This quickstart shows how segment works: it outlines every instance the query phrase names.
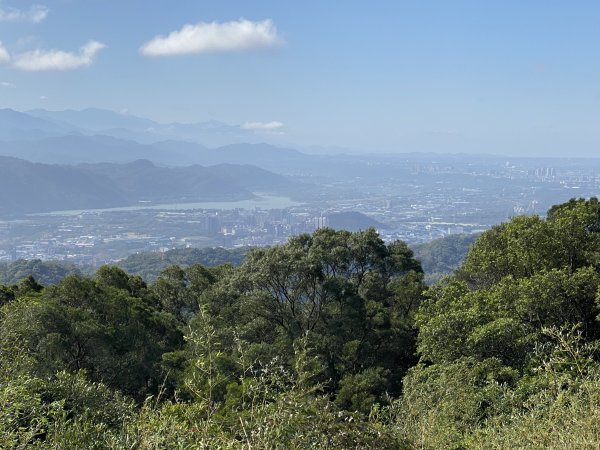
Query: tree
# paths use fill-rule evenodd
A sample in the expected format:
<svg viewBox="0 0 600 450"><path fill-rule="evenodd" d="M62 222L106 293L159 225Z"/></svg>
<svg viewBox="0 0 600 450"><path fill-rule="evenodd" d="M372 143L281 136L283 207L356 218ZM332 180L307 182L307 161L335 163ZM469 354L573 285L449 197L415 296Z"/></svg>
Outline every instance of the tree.
<svg viewBox="0 0 600 450"><path fill-rule="evenodd" d="M406 244L398 242L386 246L374 229L354 233L321 228L311 235L302 235L291 238L287 244L265 249L256 249L250 252L244 265L217 283L201 296L201 302L207 306L219 328L228 327L250 344L249 352L255 360L267 361L277 356L292 366L293 345L300 339L307 339L314 354L322 359L324 369L320 380L329 382L328 389L335 393L346 376L372 380L374 375L385 381L369 384L372 388L365 398L382 400L384 392L399 392L402 375L414 360L416 334L413 319L425 289L421 267ZM366 401L358 401L353 404L366 412ZM353 382L349 378L343 383L348 387ZM343 402L349 408L353 403Z"/></svg>
<svg viewBox="0 0 600 450"><path fill-rule="evenodd" d="M469 435L478 432L487 422L504 425L523 410L524 405L549 405L561 396L578 401L579 383L586 383L587 372L578 374L581 361L573 345L562 345L563 358L569 362L560 367L563 372L551 393L541 361L556 358L556 345L549 330L579 330L578 338L582 347L598 349L600 341L599 302L600 274L600 205L596 199L584 200L580 199L552 207L546 220L539 217L517 217L486 232L473 244L464 263L455 275L430 289L417 314L419 363L404 380L404 395L401 408L402 423L420 446L443 447L468 446ZM571 353L563 355L566 347ZM597 378L590 384L596 387Z"/></svg>
<svg viewBox="0 0 600 450"><path fill-rule="evenodd" d="M170 313L178 319L181 323L186 323L198 313L200 297L204 291L217 281L219 272L224 269L222 267L212 268L205 267L200 264L196 264L185 269L176 265L166 268L151 286L151 289L160 303L162 309Z"/></svg>
<svg viewBox="0 0 600 450"><path fill-rule="evenodd" d="M3 307L0 325L4 331L0 337L2 351L13 352L24 351L33 358L33 373L43 376L47 376L62 370L73 372L85 370L91 380L102 382L138 398L157 390L163 376L160 365L162 354L180 346L182 338L173 320L157 311L148 299L131 296L129 279L117 269L104 269L98 275L96 281L73 275L66 278L57 286L48 287L39 293L28 292Z"/></svg>

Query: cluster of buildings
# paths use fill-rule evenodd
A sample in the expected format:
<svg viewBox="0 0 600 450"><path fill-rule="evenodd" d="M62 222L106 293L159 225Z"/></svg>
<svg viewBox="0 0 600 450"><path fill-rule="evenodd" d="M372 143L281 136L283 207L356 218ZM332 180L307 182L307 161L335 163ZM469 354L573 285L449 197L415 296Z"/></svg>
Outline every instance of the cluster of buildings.
<svg viewBox="0 0 600 450"><path fill-rule="evenodd" d="M600 192L600 169L583 162L571 166L566 163L558 168L535 161L516 164L511 162L481 163L466 161L460 165L431 163L413 164L406 173L387 177L353 178L338 182L331 192L324 186L320 195L304 202L282 207L255 207L224 209L193 208L187 209L158 208L152 209L112 210L34 215L16 220L0 221L0 261L12 261L18 259L64 260L88 264L98 264L116 261L132 253L150 251L160 252L179 247L209 247L268 246L285 242L289 237L328 226L352 230L375 226L385 241L403 240L411 244L459 233L478 233L515 215L526 214L543 214L552 205L576 197L598 196ZM333 219L345 213L344 222Z"/></svg>

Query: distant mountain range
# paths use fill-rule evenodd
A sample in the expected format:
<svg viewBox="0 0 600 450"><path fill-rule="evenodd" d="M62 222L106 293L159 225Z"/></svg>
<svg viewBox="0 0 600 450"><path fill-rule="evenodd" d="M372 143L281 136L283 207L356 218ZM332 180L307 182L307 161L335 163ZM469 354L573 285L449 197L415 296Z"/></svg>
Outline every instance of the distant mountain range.
<svg viewBox="0 0 600 450"><path fill-rule="evenodd" d="M5 216L18 214L59 210L102 208L136 205L140 200L160 203L210 201L231 201L254 198L254 191L285 195L296 192L299 187L286 178L256 167L245 165L219 165L212 167L195 166L172 168L159 167L144 159L126 164L88 164L73 166L65 166L34 163L11 157L0 157L0 215Z"/></svg>
<svg viewBox="0 0 600 450"><path fill-rule="evenodd" d="M251 164L273 172L303 177L345 178L368 175L370 164L365 165L360 156L343 155L343 149L312 148L302 152L285 145L285 136L264 130L253 130L241 125L231 125L216 121L192 123L172 123L164 124L142 117L106 110L89 108L82 110L51 111L40 109L21 112L10 109L0 109L0 155L13 157L46 164L114 163L126 163L141 159L145 159L160 165L171 166L231 164ZM381 167L377 167L377 177L381 176Z"/></svg>
<svg viewBox="0 0 600 450"><path fill-rule="evenodd" d="M20 112L9 109L0 109L0 155L20 158L36 162L55 164L70 164L103 162L124 163L143 158L162 165L180 166L193 164L210 165L225 163L256 165L257 161L265 162L261 166L271 170L289 162L293 168L297 161L311 157L295 150L277 147L263 141L269 140L269 135L214 121L191 124L172 123L162 124L144 118L98 109L51 111L37 109L26 112Z"/></svg>
<svg viewBox="0 0 600 450"><path fill-rule="evenodd" d="M37 109L21 113L10 109L0 109L0 155L14 157L47 164L114 163L127 163L140 159L148 160L159 165L170 166L233 164L251 164L273 172L300 177L321 177L324 183L329 184L336 179L369 178L379 180L383 177L398 177L400 173L396 164L398 156L371 156L342 154L339 148L332 154L306 153L282 146L275 135L214 121L186 124L177 123L163 124L144 118L98 109L51 111Z"/></svg>
<svg viewBox="0 0 600 450"><path fill-rule="evenodd" d="M61 136L68 134L87 136L102 135L148 144L166 140L175 140L199 143L211 147L216 147L240 142L257 143L267 141L274 143L281 143L277 136L246 129L238 125L231 125L216 121L211 121L187 124L179 123L162 124L149 119L107 110L91 109L79 110L52 111L37 109L24 112L19 112L9 109L0 109L0 141L27 140Z"/></svg>
<svg viewBox="0 0 600 450"><path fill-rule="evenodd" d="M320 157L303 154L295 150L276 147L268 144L234 144L213 149L209 149L199 144L179 141L164 141L152 144L142 144L129 140L125 140L103 135L92 136L72 135L57 136L34 140L19 140L0 142L0 155L14 157L42 163L55 164L104 163L126 163L141 159L145 159L164 166L184 166L198 164L207 166L227 163L236 164L251 164L273 171L287 173L298 171L304 165L311 166Z"/></svg>
<svg viewBox="0 0 600 450"><path fill-rule="evenodd" d="M18 140L25 139L29 140L42 138L50 136L55 136L78 131L77 129L70 125L50 121L27 114L9 109L0 109L0 140Z"/></svg>
<svg viewBox="0 0 600 450"><path fill-rule="evenodd" d="M215 121L192 124L161 124L145 118L98 109L56 111L36 110L21 112L0 108L0 215L58 210L100 208L134 205L141 200L165 203L249 199L256 191L288 196L322 198L324 193L318 178L353 177L366 171L361 161L343 162L339 156L311 155L292 149L253 141L261 137L253 131ZM330 183L326 190L336 193L339 189ZM228 144L214 147L215 142Z"/></svg>

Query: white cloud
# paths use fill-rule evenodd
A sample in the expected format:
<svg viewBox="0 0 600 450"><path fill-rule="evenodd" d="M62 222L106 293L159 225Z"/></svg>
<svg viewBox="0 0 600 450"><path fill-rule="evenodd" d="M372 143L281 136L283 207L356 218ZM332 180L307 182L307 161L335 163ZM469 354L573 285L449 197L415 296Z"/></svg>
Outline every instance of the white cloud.
<svg viewBox="0 0 600 450"><path fill-rule="evenodd" d="M34 5L28 10L22 10L12 7L0 7L0 22L25 22L40 23L47 17L49 10L46 6L40 5Z"/></svg>
<svg viewBox="0 0 600 450"><path fill-rule="evenodd" d="M269 122L247 122L242 125L241 128L247 130L271 131L277 131L284 127L284 123L277 121L273 121Z"/></svg>
<svg viewBox="0 0 600 450"><path fill-rule="evenodd" d="M141 53L147 56L162 56L197 53L241 51L273 48L283 44L283 39L279 36L276 27L271 19L255 22L244 19L221 23L216 22L208 23L203 22L195 25L186 25L178 31L174 31L167 36L156 36L140 48Z"/></svg>
<svg viewBox="0 0 600 450"><path fill-rule="evenodd" d="M43 101L44 101L48 99L48 97L44 95L43 95L38 98Z"/></svg>
<svg viewBox="0 0 600 450"><path fill-rule="evenodd" d="M3 45L1 41L0 42L0 64L9 62L10 60L10 56L8 52L4 46Z"/></svg>
<svg viewBox="0 0 600 450"><path fill-rule="evenodd" d="M17 86L13 83L5 81L0 81L0 87L7 88L13 88Z"/></svg>
<svg viewBox="0 0 600 450"><path fill-rule="evenodd" d="M43 50L39 49L16 55L14 58L13 67L27 71L47 71L56 70L61 71L78 69L92 64L97 53L101 50L105 48L105 45L96 41L91 41L79 49L79 53L68 52L57 50Z"/></svg>

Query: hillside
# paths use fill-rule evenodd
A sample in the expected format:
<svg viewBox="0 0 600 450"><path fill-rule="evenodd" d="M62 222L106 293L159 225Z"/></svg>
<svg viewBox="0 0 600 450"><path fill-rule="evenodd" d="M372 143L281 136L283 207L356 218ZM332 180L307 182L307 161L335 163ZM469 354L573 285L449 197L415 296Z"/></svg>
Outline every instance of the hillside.
<svg viewBox="0 0 600 450"><path fill-rule="evenodd" d="M50 285L57 284L64 278L69 275L74 274L80 275L88 271L86 268L82 268L70 263L58 261L24 260L20 260L10 263L0 263L0 284L10 285L14 285L31 276L39 283L45 286Z"/></svg>
<svg viewBox="0 0 600 450"><path fill-rule="evenodd" d="M426 287L420 265L405 242L384 243L374 229L352 233L323 228L275 247L250 249L241 265L215 268L191 263L205 257L216 263L232 256L213 248L209 253L188 249L130 258L131 267L157 268L163 263L181 262L182 266L171 266L149 284L115 266L102 266L93 277L68 276L54 286L44 287L27 278L13 286L0 286L0 448L19 448L118 448L131 447L132 437L144 440L144 448L184 447L235 448L323 448L432 449L445 448L597 448L599 443L600 345L600 266L600 201L578 199L553 207L546 216L518 216L485 232L473 242L459 269L442 283ZM464 248L466 236L458 236L424 247L430 253L441 247L446 255ZM24 271L41 264L17 262Z"/></svg>
<svg viewBox="0 0 600 450"><path fill-rule="evenodd" d="M424 271L426 275L426 280L430 285L436 282L445 276L450 275L460 266L467 254L470 247L476 240L478 236L477 234L463 235L465 234L456 234L437 239L426 243L413 245L411 248L414 252L415 258L421 262Z"/></svg>
<svg viewBox="0 0 600 450"><path fill-rule="evenodd" d="M5 216L23 213L43 212L47 211L86 208L103 208L126 205L130 203L130 197L104 177L85 172L75 167L38 164L14 158L0 157L0 214Z"/></svg>
<svg viewBox="0 0 600 450"><path fill-rule="evenodd" d="M284 194L293 192L293 185L286 178L252 166L221 166L213 167L193 166L178 168L159 167L147 161L138 161L127 164L92 164L76 166L64 166L33 163L16 158L0 157L0 214L5 215L75 209L104 208L135 205L141 200L158 202L226 201L253 198L253 191L257 191Z"/></svg>
<svg viewBox="0 0 600 450"><path fill-rule="evenodd" d="M157 166L146 160L139 160L134 162L125 164L101 164L81 165L76 167L85 173L105 177L113 185L128 195L131 201L144 200L150 200L156 202L183 202L225 200L235 200L252 198L252 191L281 192L290 188L291 184L286 178L256 167L247 165L241 166L234 165L205 167L199 165L171 168Z"/></svg>
<svg viewBox="0 0 600 450"><path fill-rule="evenodd" d="M169 155L164 152L149 145L144 145L130 140L118 139L113 137L100 135L92 136L70 135L47 137L43 139L35 140L5 141L0 144L0 154L24 159L35 162L50 164L71 164L107 162L112 163L126 163L141 159L146 159L158 163L166 163L170 155L171 161L178 161L178 154ZM194 162L181 158L180 164L188 164Z"/></svg>
<svg viewBox="0 0 600 450"><path fill-rule="evenodd" d="M237 266L241 265L250 248L242 248L230 250L222 248L186 248L184 249L176 249L161 253L151 252L140 253L131 255L118 263L118 266L130 274L140 275L145 280L149 282L154 281L163 270L170 266L175 265L183 267L188 267L197 264L201 264L205 266L210 267L226 264Z"/></svg>
<svg viewBox="0 0 600 450"><path fill-rule="evenodd" d="M226 264L237 266L241 265L250 248L227 249L219 247L213 248L185 248L175 249L164 252L143 252L130 255L116 264L131 275L139 275L148 282L154 281L164 269L173 265L188 267L198 263L210 267ZM422 244L412 246L415 259L421 263L427 283L432 284L445 276L450 275L458 268L465 258L469 248L476 240L477 235L453 235ZM82 274L88 274L92 268L88 267L82 267L60 261L20 260L12 263L0 264L0 283L9 284L14 284L29 276L33 276L35 280L44 285L59 283L65 276L73 273ZM365 229L378 223L368 218L363 223ZM350 225L358 223L353 221Z"/></svg>
<svg viewBox="0 0 600 450"><path fill-rule="evenodd" d="M21 125L31 132L28 139L10 138L3 136L0 127L0 154L30 160L35 162L60 164L97 163L125 163L140 159L146 159L156 163L174 166L182 166L195 164L206 165L215 165L224 163L262 165L273 167L290 167L294 163L306 163L316 160L315 156L304 154L295 150L264 144L243 143L210 149L201 144L175 140L169 140L152 143L143 143L135 133L123 129L119 132L114 132L120 137L104 134L97 134L90 136L78 134L68 134L56 136L38 136L29 126L45 125L54 129L57 134L61 128L40 119L33 118Z"/></svg>
<svg viewBox="0 0 600 450"><path fill-rule="evenodd" d="M226 264L237 266L241 265L250 248L233 249L215 248L182 248L159 253L155 252L144 252L131 255L116 264L130 274L140 276L149 283L154 281L168 266L177 265L185 268L197 264L201 264L207 267L211 267ZM92 275L99 267L87 266L81 266L62 261L44 261L37 260L19 260L9 263L0 263L0 284L9 285L14 285L31 276L43 286L59 284L67 275Z"/></svg>

